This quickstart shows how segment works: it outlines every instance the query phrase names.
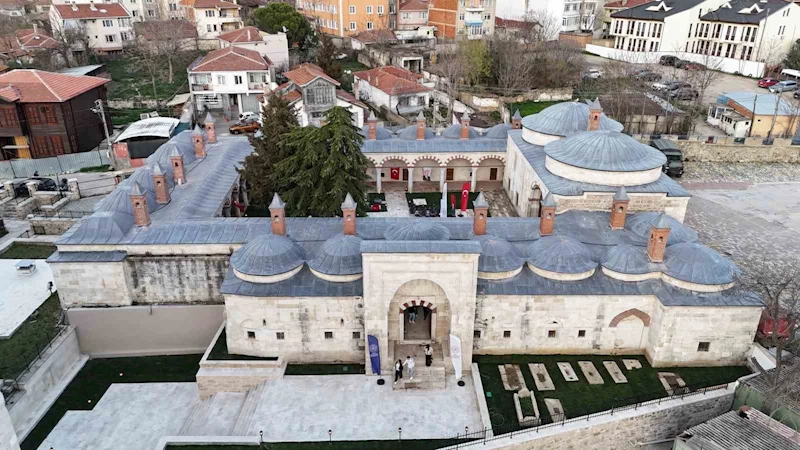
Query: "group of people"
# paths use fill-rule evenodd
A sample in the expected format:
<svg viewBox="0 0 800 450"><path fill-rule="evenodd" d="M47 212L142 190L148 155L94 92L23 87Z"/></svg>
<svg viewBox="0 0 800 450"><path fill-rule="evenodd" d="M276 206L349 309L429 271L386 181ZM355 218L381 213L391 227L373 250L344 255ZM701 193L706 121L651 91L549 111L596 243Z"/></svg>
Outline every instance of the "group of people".
<svg viewBox="0 0 800 450"><path fill-rule="evenodd" d="M416 363L414 358L408 355L405 361L399 360L395 363L395 375L394 384L397 384L399 380L403 379L403 373L404 369L407 370L407 374L409 375L409 381L412 381L414 377ZM427 343L424 350L426 366L432 366L432 347Z"/></svg>

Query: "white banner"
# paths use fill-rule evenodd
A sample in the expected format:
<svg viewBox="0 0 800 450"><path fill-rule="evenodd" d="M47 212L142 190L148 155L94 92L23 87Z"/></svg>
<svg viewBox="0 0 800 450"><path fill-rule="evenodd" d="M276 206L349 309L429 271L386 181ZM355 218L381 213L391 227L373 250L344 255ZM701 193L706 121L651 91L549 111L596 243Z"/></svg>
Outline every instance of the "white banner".
<svg viewBox="0 0 800 450"><path fill-rule="evenodd" d="M440 217L446 218L447 216L448 207L447 192L447 184L446 182L443 184L442 197L440 204Z"/></svg>
<svg viewBox="0 0 800 450"><path fill-rule="evenodd" d="M461 342L459 338L454 335L450 334L450 350L453 367L455 372L456 380L460 380L462 377L462 355Z"/></svg>

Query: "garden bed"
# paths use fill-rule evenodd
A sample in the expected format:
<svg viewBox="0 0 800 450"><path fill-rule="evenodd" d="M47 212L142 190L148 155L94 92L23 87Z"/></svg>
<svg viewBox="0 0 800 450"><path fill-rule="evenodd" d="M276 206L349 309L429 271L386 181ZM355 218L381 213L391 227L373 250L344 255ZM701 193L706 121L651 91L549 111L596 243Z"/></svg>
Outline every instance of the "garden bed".
<svg viewBox="0 0 800 450"><path fill-rule="evenodd" d="M35 319L29 318L7 339L0 339L0 379L15 379L33 361L37 358L39 354L59 333L61 329L58 324L61 312L61 307L58 294L54 293L38 308L38 314Z"/></svg>
<svg viewBox="0 0 800 450"><path fill-rule="evenodd" d="M357 375L365 373L365 364L289 364L286 368L284 375L288 376L291 375Z"/></svg>
<svg viewBox="0 0 800 450"><path fill-rule="evenodd" d="M407 193L406 197L409 208L409 213L415 216L415 211L422 215L424 214L423 210L426 207L414 207L413 203L413 199L425 199L427 204L427 208L432 216L438 217L440 209L440 202L443 195L439 192L424 192L422 193ZM460 211L461 195L461 191L449 191L447 194L448 208L448 217L455 217L457 211ZM481 192L471 192L468 197L467 210L473 209L473 202ZM450 202L454 194L456 201L456 210L453 209Z"/></svg>
<svg viewBox="0 0 800 450"><path fill-rule="evenodd" d="M0 259L47 259L50 255L56 251L56 247L48 243L32 243L14 242L1 253L0 254Z"/></svg>
<svg viewBox="0 0 800 450"><path fill-rule="evenodd" d="M376 204L380 204L380 212L388 212L385 195L384 193L367 193L367 201L369 206ZM368 208L368 212L377 212L370 209Z"/></svg>

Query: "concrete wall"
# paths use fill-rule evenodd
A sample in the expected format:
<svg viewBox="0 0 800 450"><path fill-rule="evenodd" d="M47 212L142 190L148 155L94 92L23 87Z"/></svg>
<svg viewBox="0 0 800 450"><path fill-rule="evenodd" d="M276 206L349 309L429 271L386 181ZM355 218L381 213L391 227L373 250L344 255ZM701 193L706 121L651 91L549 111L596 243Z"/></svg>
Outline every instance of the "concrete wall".
<svg viewBox="0 0 800 450"><path fill-rule="evenodd" d="M189 258L182 256L163 256L155 257L129 256L125 262L132 303L223 303L224 299L219 290L228 268L229 255L214 255L212 256L197 256Z"/></svg>
<svg viewBox="0 0 800 450"><path fill-rule="evenodd" d="M12 422L5 405L3 394L0 394L0 448L11 450L20 450L19 441L14 429Z"/></svg>
<svg viewBox="0 0 800 450"><path fill-rule="evenodd" d="M726 144L708 144L698 141L678 140L674 141L677 145L684 152L684 156L687 161L712 162L783 162L796 163L800 162L800 145L792 146L790 139L775 140L773 145L761 145L762 139L758 137L752 145Z"/></svg>
<svg viewBox="0 0 800 450"><path fill-rule="evenodd" d="M61 235L65 232L78 221L78 219L55 217L44 217L39 216L28 219L28 221L32 229L38 233L35 234L56 235Z"/></svg>
<svg viewBox="0 0 800 450"><path fill-rule="evenodd" d="M81 351L93 357L135 356L200 353L205 351L223 320L224 305L153 305L151 306L130 306L114 308L71 308L67 312L70 323L77 328Z"/></svg>

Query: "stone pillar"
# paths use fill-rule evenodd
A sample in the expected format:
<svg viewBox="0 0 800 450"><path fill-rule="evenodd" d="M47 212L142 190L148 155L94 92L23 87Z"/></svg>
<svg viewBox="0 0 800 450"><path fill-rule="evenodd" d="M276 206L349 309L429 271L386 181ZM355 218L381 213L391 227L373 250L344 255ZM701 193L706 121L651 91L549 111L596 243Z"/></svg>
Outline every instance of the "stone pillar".
<svg viewBox="0 0 800 450"><path fill-rule="evenodd" d="M234 187L234 188L231 193L231 212L233 217L241 217L241 211L237 205L239 195L238 194L238 187Z"/></svg>
<svg viewBox="0 0 800 450"><path fill-rule="evenodd" d="M147 199L144 191L138 182L134 182L131 190L129 196L133 209L134 222L137 227L147 226L151 223L149 210L147 204Z"/></svg>
<svg viewBox="0 0 800 450"><path fill-rule="evenodd" d="M426 125L426 121L424 116L421 110L417 117L416 138L418 140L424 140L425 138Z"/></svg>
<svg viewBox="0 0 800 450"><path fill-rule="evenodd" d="M446 184L446 167L441 167L440 170L440 192L444 187L445 182Z"/></svg>
<svg viewBox="0 0 800 450"><path fill-rule="evenodd" d="M541 236L549 236L553 234L554 228L556 206L552 193L548 193L541 205L541 211L539 231Z"/></svg>
<svg viewBox="0 0 800 450"><path fill-rule="evenodd" d="M436 332L437 314L435 309L431 310L430 314L431 324L430 330L431 334L431 341L435 342L436 336Z"/></svg>
<svg viewBox="0 0 800 450"><path fill-rule="evenodd" d="M128 147L128 144L123 142L124 143L114 143L112 146L116 163L116 167L113 167L118 170L131 167L131 160Z"/></svg>
<svg viewBox="0 0 800 450"><path fill-rule="evenodd" d="M271 215L271 229L273 234L281 235L285 236L286 232L285 215L285 204L281 199L277 193L275 193L272 201L269 206L269 208Z"/></svg>
<svg viewBox="0 0 800 450"><path fill-rule="evenodd" d="M0 448L11 450L20 450L19 441L9 414L5 405L4 395L0 392Z"/></svg>
<svg viewBox="0 0 800 450"><path fill-rule="evenodd" d="M404 310L400 310L399 317L399 332L400 340L401 342L405 341L404 319L405 317L404 313L405 311ZM402 358L397 358L400 359Z"/></svg>
<svg viewBox="0 0 800 450"><path fill-rule="evenodd" d="M470 189L471 192L475 192L476 188L476 180L478 168L479 166L475 165L477 166L472 166L471 174Z"/></svg>
<svg viewBox="0 0 800 450"><path fill-rule="evenodd" d="M31 199L32 198L33 198L35 193L38 189L38 183L34 181L31 181L26 183L26 187L29 193Z"/></svg>
<svg viewBox="0 0 800 450"><path fill-rule="evenodd" d="M470 118L466 110L461 117L461 126L460 139L464 140L469 139L470 123Z"/></svg>
<svg viewBox="0 0 800 450"><path fill-rule="evenodd" d="M222 216L225 217L231 217L231 202L229 196L225 201L223 205L222 212Z"/></svg>
<svg viewBox="0 0 800 450"><path fill-rule="evenodd" d="M240 182L240 197L242 205L246 208L249 207L249 199L247 194L246 183L243 179Z"/></svg>
<svg viewBox="0 0 800 450"><path fill-rule="evenodd" d="M595 131L599 129L601 116L603 111L598 99L596 99L589 104L589 112L590 110L589 118L588 131Z"/></svg>
<svg viewBox="0 0 800 450"><path fill-rule="evenodd" d="M77 200L81 198L80 190L78 181L75 177L67 180L68 186L68 190L69 194L68 195L71 200Z"/></svg>
<svg viewBox="0 0 800 450"><path fill-rule="evenodd" d="M375 167L376 173L376 182L377 192L380 194L382 191L382 167L378 166Z"/></svg>
<svg viewBox="0 0 800 450"><path fill-rule="evenodd" d="M658 263L663 262L665 250L667 245L668 238L670 231L670 225L665 214L661 212L651 223L647 249L648 258L649 258L651 262Z"/></svg>
<svg viewBox="0 0 800 450"><path fill-rule="evenodd" d="M369 140L376 140L377 128L377 119L373 111L371 111L369 117L367 121L367 125L368 129L367 138Z"/></svg>
<svg viewBox="0 0 800 450"><path fill-rule="evenodd" d="M4 190L7 194L9 197L14 198L15 196L13 181L5 181L3 182Z"/></svg>
<svg viewBox="0 0 800 450"><path fill-rule="evenodd" d="M407 190L409 193L413 192L413 172L414 168L412 167L408 167L408 183Z"/></svg>

